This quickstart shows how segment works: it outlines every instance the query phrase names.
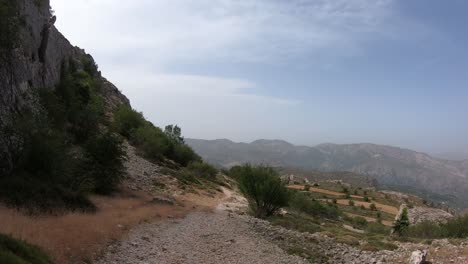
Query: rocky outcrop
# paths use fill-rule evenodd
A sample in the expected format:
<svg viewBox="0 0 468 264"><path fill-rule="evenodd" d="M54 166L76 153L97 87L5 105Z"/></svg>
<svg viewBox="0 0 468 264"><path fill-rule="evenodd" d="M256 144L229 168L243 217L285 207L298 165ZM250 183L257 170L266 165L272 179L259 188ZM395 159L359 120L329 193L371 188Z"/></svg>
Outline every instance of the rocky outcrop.
<svg viewBox="0 0 468 264"><path fill-rule="evenodd" d="M8 122L8 118L12 112L21 112L24 108L35 109L37 105L31 92L32 88L40 87L53 89L59 83L63 64L71 58L77 58L85 54L84 50L74 46L53 26L57 18L51 14L48 0L35 1L27 0L11 0L15 2L16 16L20 17L21 22L15 29L17 33L15 42L5 56L1 56L0 77L0 101L0 124ZM122 104L129 104L128 99L120 93L116 87L104 79L104 92L109 98L108 104L113 107Z"/></svg>
<svg viewBox="0 0 468 264"><path fill-rule="evenodd" d="M446 221L454 217L452 214L445 211L441 209L424 207L413 207L408 210L408 215L410 222L410 224L416 224L424 221L428 221L442 223L448 222Z"/></svg>
<svg viewBox="0 0 468 264"><path fill-rule="evenodd" d="M22 22L15 29L17 32L15 42L12 47L8 52L7 56L2 56L0 71L0 90L1 94L0 115L1 123L8 122L9 115L13 112L20 112L25 108L32 110L38 107L30 90L35 87L48 87L53 88L60 80L60 76L63 62L68 58L84 53L83 51L71 45L69 42L54 26L55 18L51 15L48 1L13 0L16 1L17 16L21 17Z"/></svg>
<svg viewBox="0 0 468 264"><path fill-rule="evenodd" d="M422 264L426 263L427 251L428 250L418 250L412 252L410 257L409 264Z"/></svg>

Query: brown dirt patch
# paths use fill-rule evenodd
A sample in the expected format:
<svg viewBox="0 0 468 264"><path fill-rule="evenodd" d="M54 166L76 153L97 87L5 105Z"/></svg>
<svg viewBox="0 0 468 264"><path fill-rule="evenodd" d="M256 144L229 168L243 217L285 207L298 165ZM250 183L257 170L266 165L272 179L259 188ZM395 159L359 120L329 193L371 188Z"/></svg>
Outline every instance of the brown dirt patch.
<svg viewBox="0 0 468 264"><path fill-rule="evenodd" d="M378 203L376 202L371 202L374 203L379 211L385 212L393 215L397 215L399 211L399 209L395 207ZM355 206L359 206L363 205L365 208L369 209L371 204L370 202L358 201L353 200ZM338 199L337 202L338 204L345 205L349 205L349 200L347 199Z"/></svg>
<svg viewBox="0 0 468 264"><path fill-rule="evenodd" d="M76 213L68 213L57 216L30 216L16 210L0 206L0 233L9 234L16 238L23 239L42 248L53 258L56 263L73 263L81 261L89 261L95 258L105 247L108 243L123 236L133 226L143 222L156 221L160 219L182 217L195 209L208 211L219 197L199 198L202 196L192 195L179 199L178 205L163 205L151 203L152 197L144 194L132 195L121 194L115 197L106 197L96 196L91 198L98 208L97 212L92 214Z"/></svg>

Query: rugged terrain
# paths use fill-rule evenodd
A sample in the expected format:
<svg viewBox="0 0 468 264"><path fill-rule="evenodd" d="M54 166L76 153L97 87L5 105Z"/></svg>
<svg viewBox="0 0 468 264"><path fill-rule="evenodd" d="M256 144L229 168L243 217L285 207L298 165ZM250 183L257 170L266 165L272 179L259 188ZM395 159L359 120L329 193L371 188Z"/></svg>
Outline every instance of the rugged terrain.
<svg viewBox="0 0 468 264"><path fill-rule="evenodd" d="M375 178L380 186L412 193L431 200L441 202L447 202L460 207L468 207L468 175L466 167L466 161L451 161L435 158L423 153L395 147L370 144L352 144L348 145L322 144L314 147L296 146L282 140L258 140L251 143L236 143L226 139L216 140L187 139L187 143L193 147L201 156L214 164L224 167L229 167L243 163L250 162L255 164L264 163L280 167L287 167L308 170L335 171L348 171Z"/></svg>

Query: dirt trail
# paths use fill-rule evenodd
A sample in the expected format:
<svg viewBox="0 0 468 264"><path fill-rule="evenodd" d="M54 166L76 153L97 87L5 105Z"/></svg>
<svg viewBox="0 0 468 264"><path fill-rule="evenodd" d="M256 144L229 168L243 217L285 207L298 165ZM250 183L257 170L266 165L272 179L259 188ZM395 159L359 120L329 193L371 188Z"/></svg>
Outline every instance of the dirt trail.
<svg viewBox="0 0 468 264"><path fill-rule="evenodd" d="M97 263L132 263L156 263L160 264L177 263L270 263L307 263L299 257L289 255L273 243L255 234L247 223L232 215L225 210L242 205L242 199L233 196L231 192L226 191L227 196L222 201L212 212L195 212L182 219L172 219L167 221L143 224L131 230L125 239L115 244L109 246L108 251Z"/></svg>

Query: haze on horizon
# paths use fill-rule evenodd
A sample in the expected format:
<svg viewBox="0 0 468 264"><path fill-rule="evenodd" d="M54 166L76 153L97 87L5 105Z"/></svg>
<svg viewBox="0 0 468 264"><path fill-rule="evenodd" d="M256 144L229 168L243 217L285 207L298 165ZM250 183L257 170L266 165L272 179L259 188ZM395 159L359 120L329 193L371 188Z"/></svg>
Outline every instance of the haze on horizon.
<svg viewBox="0 0 468 264"><path fill-rule="evenodd" d="M468 61L467 2L462 0L445 1L427 0L352 0L286 1L248 0L244 1L224 0L175 1L163 0L114 1L110 0L52 0L51 4L57 15L57 27L73 44L81 47L94 56L103 74L127 95L136 109L157 125L178 124L186 137L206 139L228 138L234 141L249 142L259 138L282 139L298 145L314 145L325 142L340 143L356 143L367 142L403 147L431 153L448 152L468 152L468 102Z"/></svg>

